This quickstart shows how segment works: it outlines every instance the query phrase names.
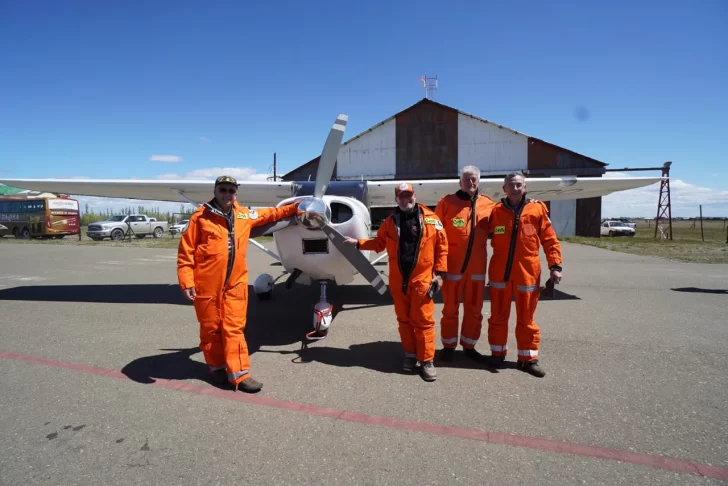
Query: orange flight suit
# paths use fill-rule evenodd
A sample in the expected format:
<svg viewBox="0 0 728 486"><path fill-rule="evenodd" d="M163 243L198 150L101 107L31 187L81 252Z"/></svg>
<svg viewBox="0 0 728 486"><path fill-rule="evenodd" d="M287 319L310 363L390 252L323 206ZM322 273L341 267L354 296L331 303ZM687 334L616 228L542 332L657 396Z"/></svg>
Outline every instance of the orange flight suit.
<svg viewBox="0 0 728 486"><path fill-rule="evenodd" d="M484 298L487 261L487 226L480 222L486 222L495 203L488 196L476 194L472 199L463 191L459 191L454 194L444 196L437 204L435 212L443 222L448 244L448 272L444 275L443 296L443 310L440 326L440 337L444 348L456 348L458 341L459 308L462 299L464 308L460 343L464 349L473 349L480 337L482 326L482 310Z"/></svg>
<svg viewBox="0 0 728 486"><path fill-rule="evenodd" d="M226 217L210 201L197 209L190 219L188 228L182 235L178 250L178 278L181 289L195 287L196 295L194 306L200 326L200 347L211 370L226 368L229 382L236 386L243 381L250 368L247 344L244 336L248 299L248 273L246 261L247 247L251 228L296 215L297 205L292 204L277 208L249 209L234 202L232 210L233 234L231 240Z"/></svg>
<svg viewBox="0 0 728 486"><path fill-rule="evenodd" d="M491 305L491 315L489 319L488 336L492 356L505 357L507 353L508 327L512 297L515 292L517 320L516 333L518 360L523 362L537 360L540 341L540 329L534 320L534 316L540 293L541 271L539 248L543 245L549 268L561 269L562 258L561 247L548 215L546 205L540 201L524 198L518 208L511 208L506 197L497 203L492 210L488 222L493 253L489 266L489 286Z"/></svg>
<svg viewBox="0 0 728 486"><path fill-rule="evenodd" d="M374 238L358 240L358 247L363 250L372 250L378 253L386 248L389 262L389 287L394 303L401 340L406 357L415 358L424 363L433 360L435 355L435 339L434 302L427 294L432 281L434 272L444 273L447 269L447 239L440 219L428 207L417 203L419 223L419 227L412 269L408 279L403 278L400 263L400 226L402 214L398 212L386 218Z"/></svg>

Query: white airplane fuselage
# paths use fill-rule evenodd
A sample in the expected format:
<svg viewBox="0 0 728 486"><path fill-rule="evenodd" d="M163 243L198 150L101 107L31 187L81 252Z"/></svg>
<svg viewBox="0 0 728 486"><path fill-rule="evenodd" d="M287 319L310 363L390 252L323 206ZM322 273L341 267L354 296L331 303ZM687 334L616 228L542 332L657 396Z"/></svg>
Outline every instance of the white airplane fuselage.
<svg viewBox="0 0 728 486"><path fill-rule="evenodd" d="M357 272L351 263L337 249L329 240L322 230L305 227L299 220L299 224L289 226L272 234L284 269L289 272L299 269L302 273L297 281L304 284L307 277L313 280L334 280L338 285L352 282ZM344 236L358 239L370 237L371 223L369 210L363 203L353 198L325 194L322 198L331 212L330 224ZM282 200L277 206L286 205L301 197ZM361 251L369 259L369 251Z"/></svg>

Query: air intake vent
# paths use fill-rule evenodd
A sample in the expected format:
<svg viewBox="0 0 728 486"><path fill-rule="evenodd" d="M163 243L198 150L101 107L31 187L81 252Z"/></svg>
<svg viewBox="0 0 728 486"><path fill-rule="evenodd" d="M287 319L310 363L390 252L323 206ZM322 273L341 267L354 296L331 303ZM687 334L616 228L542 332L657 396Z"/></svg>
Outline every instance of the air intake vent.
<svg viewBox="0 0 728 486"><path fill-rule="evenodd" d="M329 254L328 243L328 239L302 239L303 249L303 254Z"/></svg>

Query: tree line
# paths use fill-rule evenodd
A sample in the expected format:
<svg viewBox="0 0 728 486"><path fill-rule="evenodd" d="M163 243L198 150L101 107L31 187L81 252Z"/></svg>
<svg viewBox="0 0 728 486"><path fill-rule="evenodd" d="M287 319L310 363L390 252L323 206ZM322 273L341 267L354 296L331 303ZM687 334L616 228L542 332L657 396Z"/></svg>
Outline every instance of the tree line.
<svg viewBox="0 0 728 486"><path fill-rule="evenodd" d="M177 223L182 220L188 219L193 214L194 208L190 205L181 203L179 212L173 213L169 211L165 212L161 211L159 207L152 207L138 206L135 208L130 206L112 211L111 209L101 210L96 211L90 209L87 202L81 214L81 226L86 226L91 223L103 221L115 215L125 215L140 214L145 215L150 218L154 218L160 221L167 221L171 225Z"/></svg>

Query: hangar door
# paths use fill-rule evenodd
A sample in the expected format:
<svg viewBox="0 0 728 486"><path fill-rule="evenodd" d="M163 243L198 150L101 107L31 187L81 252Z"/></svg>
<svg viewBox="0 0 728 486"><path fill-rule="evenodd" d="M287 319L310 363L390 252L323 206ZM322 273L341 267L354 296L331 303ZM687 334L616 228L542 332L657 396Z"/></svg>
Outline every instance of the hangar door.
<svg viewBox="0 0 728 486"><path fill-rule="evenodd" d="M550 219L558 237L571 236L575 236L576 204L577 200L573 199L571 200L556 200L550 201Z"/></svg>

